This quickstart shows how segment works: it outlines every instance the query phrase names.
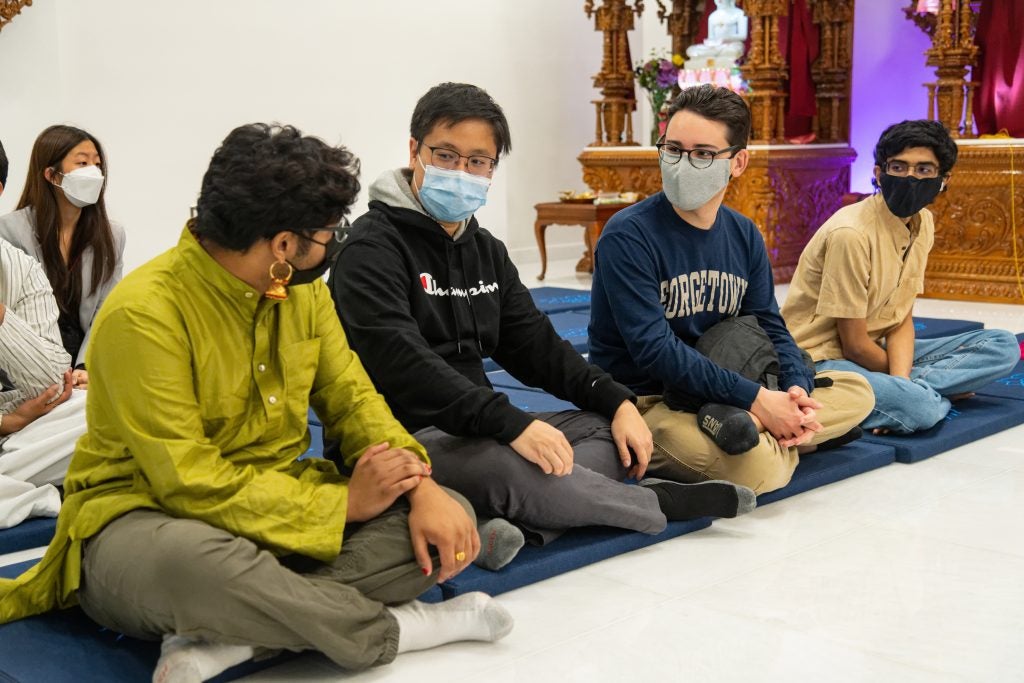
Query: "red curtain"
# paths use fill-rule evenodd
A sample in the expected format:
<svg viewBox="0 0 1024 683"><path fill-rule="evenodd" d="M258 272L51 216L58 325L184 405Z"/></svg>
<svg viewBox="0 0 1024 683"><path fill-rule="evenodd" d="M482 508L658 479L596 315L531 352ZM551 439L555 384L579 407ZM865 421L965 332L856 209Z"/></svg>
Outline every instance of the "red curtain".
<svg viewBox="0 0 1024 683"><path fill-rule="evenodd" d="M981 7L975 40L980 49L979 61L972 74L972 81L977 83L973 107L979 134L992 134L1006 128L1012 137L1024 137L1024 42L1021 38L1021 29L1024 25L1024 3L1020 0L983 0Z"/></svg>
<svg viewBox="0 0 1024 683"><path fill-rule="evenodd" d="M806 0L791 0L789 16L779 19L779 40L780 50L788 65L789 71L789 94L785 121L784 136L787 140L804 138L811 133L813 117L817 113L816 104L816 88L812 79L811 66L819 54L820 44L818 28L813 24Z"/></svg>

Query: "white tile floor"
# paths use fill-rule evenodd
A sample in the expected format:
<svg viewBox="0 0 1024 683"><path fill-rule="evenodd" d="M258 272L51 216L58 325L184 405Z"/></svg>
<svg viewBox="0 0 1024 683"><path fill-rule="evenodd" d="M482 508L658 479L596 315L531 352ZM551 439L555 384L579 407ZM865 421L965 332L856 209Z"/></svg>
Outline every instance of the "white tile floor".
<svg viewBox="0 0 1024 683"><path fill-rule="evenodd" d="M516 629L498 644L457 644L426 652L403 655L390 666L356 675L345 674L319 655L308 655L245 679L252 682L407 681L417 683L473 681L546 683L646 681L959 681L1024 680L1024 427L1018 427L911 466L897 464L768 506L742 518L717 521L711 528L582 569L499 597L516 618ZM1024 332L1024 307L922 299L915 310L921 316L981 319L989 326ZM572 262L552 263L546 285L589 287L589 279L572 275ZM519 265L531 287L536 265Z"/></svg>

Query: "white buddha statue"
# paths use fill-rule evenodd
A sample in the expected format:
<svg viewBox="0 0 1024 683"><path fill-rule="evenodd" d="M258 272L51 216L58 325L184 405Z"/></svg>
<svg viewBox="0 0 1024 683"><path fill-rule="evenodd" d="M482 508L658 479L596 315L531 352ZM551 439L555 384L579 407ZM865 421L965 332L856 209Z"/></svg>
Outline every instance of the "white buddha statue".
<svg viewBox="0 0 1024 683"><path fill-rule="evenodd" d="M745 42L748 34L749 20L742 10L736 7L735 0L715 0L717 9L708 16L708 38L702 43L688 47L686 53L689 58L684 65L684 69L732 69L739 58L743 56Z"/></svg>

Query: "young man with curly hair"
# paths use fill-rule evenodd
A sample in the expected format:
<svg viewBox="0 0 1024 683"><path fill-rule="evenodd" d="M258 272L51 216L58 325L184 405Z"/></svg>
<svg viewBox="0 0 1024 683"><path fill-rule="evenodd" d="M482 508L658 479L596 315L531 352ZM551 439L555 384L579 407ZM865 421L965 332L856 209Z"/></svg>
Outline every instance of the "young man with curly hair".
<svg viewBox="0 0 1024 683"><path fill-rule="evenodd" d="M869 380L876 397L876 405L861 426L879 432L908 433L932 427L945 417L952 401L962 397L1008 373L1019 359L1019 347L1012 333L999 330L980 330L940 339L916 339L911 312L917 296L923 291L927 258L935 240L934 218L927 208L945 188L957 158L957 146L941 123L925 119L897 123L884 130L874 150L874 183L881 193L839 210L816 232L802 254L782 311L798 343L810 353L819 370L854 371Z"/></svg>

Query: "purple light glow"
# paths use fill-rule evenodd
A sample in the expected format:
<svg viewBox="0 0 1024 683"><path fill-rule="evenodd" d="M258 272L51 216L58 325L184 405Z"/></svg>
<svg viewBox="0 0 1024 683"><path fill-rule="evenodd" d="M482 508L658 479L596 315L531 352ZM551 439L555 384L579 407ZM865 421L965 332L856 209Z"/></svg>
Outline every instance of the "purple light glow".
<svg viewBox="0 0 1024 683"><path fill-rule="evenodd" d="M851 192L872 192L873 149L882 131L891 124L907 119L918 119L927 117L927 91L923 84L936 80L934 69L925 65L924 51L932 47L928 36L904 16L902 9L907 0L862 0L855 4L851 117L851 145L859 155L852 168Z"/></svg>

